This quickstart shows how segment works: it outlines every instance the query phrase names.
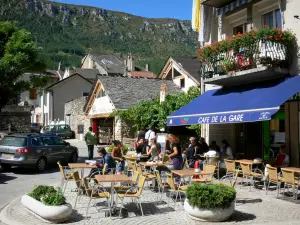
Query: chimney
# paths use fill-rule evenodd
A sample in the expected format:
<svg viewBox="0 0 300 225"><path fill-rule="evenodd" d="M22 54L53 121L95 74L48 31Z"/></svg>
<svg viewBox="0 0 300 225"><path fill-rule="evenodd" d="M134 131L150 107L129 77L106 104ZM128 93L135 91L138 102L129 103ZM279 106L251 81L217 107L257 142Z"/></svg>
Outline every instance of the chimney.
<svg viewBox="0 0 300 225"><path fill-rule="evenodd" d="M131 53L130 53L127 58L127 67L128 71L132 72L132 70L133 72L135 68L134 64L134 60Z"/></svg>
<svg viewBox="0 0 300 225"><path fill-rule="evenodd" d="M58 70L56 71L60 71L61 69L61 62L59 62L58 66Z"/></svg>
<svg viewBox="0 0 300 225"><path fill-rule="evenodd" d="M149 72L149 64L146 64L145 67L145 71Z"/></svg>

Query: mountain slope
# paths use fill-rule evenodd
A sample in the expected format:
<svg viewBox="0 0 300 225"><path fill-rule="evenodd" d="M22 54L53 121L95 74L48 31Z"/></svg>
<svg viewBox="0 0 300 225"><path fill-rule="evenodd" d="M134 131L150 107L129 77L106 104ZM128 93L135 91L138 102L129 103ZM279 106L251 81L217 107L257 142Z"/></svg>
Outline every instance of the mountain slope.
<svg viewBox="0 0 300 225"><path fill-rule="evenodd" d="M152 69L156 74L168 56L173 55L194 55L195 51L196 35L192 30L189 21L183 21L172 19L151 19L139 17L128 14L92 7L70 5L57 3L44 0L0 0L0 20L4 20L17 21L18 26L29 30L35 39L43 49L42 57L46 58L49 62L49 67L53 69L57 68L58 62L62 62L63 67L72 66L80 67L80 61L83 55L89 52L93 54L105 54L116 53L127 54L130 52L134 55L136 60L143 64L147 61L153 62Z"/></svg>

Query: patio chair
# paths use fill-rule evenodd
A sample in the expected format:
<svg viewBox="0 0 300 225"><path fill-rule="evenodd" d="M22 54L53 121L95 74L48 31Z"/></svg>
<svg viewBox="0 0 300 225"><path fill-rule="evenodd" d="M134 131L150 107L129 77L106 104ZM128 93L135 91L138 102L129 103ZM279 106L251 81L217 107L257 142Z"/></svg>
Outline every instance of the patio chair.
<svg viewBox="0 0 300 225"><path fill-rule="evenodd" d="M208 183L212 182L214 173L216 169L216 166L214 165L210 165L204 164L203 167L204 165L203 169L203 173L204 172L210 173L207 175L202 175L202 177L198 179L192 179L193 182L200 183Z"/></svg>
<svg viewBox="0 0 300 225"><path fill-rule="evenodd" d="M143 216L144 216L141 201L141 197L144 186L146 179L146 177L140 174L139 179L137 186L134 186L128 190L124 192L123 190L121 191L116 191L118 196L121 200L121 205L119 215L119 217L121 217L121 213L124 203L124 199L126 198L130 198L138 200L138 204L139 204L142 215Z"/></svg>
<svg viewBox="0 0 300 225"><path fill-rule="evenodd" d="M265 166L267 167L268 173L268 182L266 186L266 195L268 194L268 190L269 190L270 183L275 183L277 186L277 198L280 191L280 187L282 182L284 182L283 178L279 176L278 177L277 168L275 167L273 167L269 165Z"/></svg>
<svg viewBox="0 0 300 225"><path fill-rule="evenodd" d="M237 169L236 168L236 164L235 160L224 160L226 169L226 174L221 178L222 180L229 179L231 185L232 183L232 179L234 179L237 173L239 173L243 172Z"/></svg>
<svg viewBox="0 0 300 225"><path fill-rule="evenodd" d="M153 180L156 179L156 176L148 172L143 172L141 165L137 164L137 171L140 175L145 176L146 181L148 185L149 188L149 186L148 182Z"/></svg>
<svg viewBox="0 0 300 225"><path fill-rule="evenodd" d="M128 190L132 187L137 185L139 177L139 173L137 171L133 171L132 182L129 184L131 184L130 186L124 185L121 183L120 185L116 184L118 185L114 185L114 188L120 190Z"/></svg>
<svg viewBox="0 0 300 225"><path fill-rule="evenodd" d="M254 178L258 178L262 179L263 177L264 176L260 173L252 172L252 165L247 163L240 163L241 169L242 169L242 173L243 175L241 184L243 184L244 178L249 179L250 179L250 182L247 183L250 183L250 190L251 192L251 187L252 185L255 186L255 183Z"/></svg>
<svg viewBox="0 0 300 225"><path fill-rule="evenodd" d="M134 171L136 171L134 163L135 164L136 164L136 160L135 159L131 159L127 158L126 160L127 160L128 169L127 170L127 176L129 171L131 173L132 175Z"/></svg>
<svg viewBox="0 0 300 225"><path fill-rule="evenodd" d="M71 175L74 181L75 181L77 193L74 206L74 210L76 207L77 201L79 197L85 194L85 188L83 184L81 179L80 179L78 171L76 171L71 174Z"/></svg>
<svg viewBox="0 0 300 225"><path fill-rule="evenodd" d="M157 201L159 198L159 196L161 196L160 200L161 200L164 192L164 190L167 186L168 189L170 186L168 183L164 183L161 176L160 171L156 170L155 171L156 177L158 184L158 190Z"/></svg>
<svg viewBox="0 0 300 225"><path fill-rule="evenodd" d="M172 173L166 173L167 179L166 183L170 186L170 191L176 193L176 195L174 203L174 208L178 198L178 194L181 202L182 201L180 193L184 193L187 189L188 187L187 185L183 186L176 187L175 185L174 178Z"/></svg>
<svg viewBox="0 0 300 225"><path fill-rule="evenodd" d="M104 198L107 200L109 212L111 217L111 210L110 197L110 193L106 191L104 187L101 185L100 184L94 185L90 182L92 181L95 183L97 183L95 179L93 178L82 178L82 182L84 186L85 190L85 194L89 199L88 205L87 208L86 215L87 217L90 206L90 202L95 199L100 199Z"/></svg>
<svg viewBox="0 0 300 225"><path fill-rule="evenodd" d="M284 169L286 168L281 168L281 170L285 184L284 187L284 193L287 187L289 191L289 187L292 187L293 191L293 197L296 201L297 197L299 185L299 179L298 181L295 177L295 172L288 170Z"/></svg>
<svg viewBox="0 0 300 225"><path fill-rule="evenodd" d="M65 192L67 185L69 181L73 181L72 174L73 170L70 169L70 168L66 166L62 166L59 160L57 163L60 170L61 176L62 176L61 181L61 189L63 190L63 194Z"/></svg>

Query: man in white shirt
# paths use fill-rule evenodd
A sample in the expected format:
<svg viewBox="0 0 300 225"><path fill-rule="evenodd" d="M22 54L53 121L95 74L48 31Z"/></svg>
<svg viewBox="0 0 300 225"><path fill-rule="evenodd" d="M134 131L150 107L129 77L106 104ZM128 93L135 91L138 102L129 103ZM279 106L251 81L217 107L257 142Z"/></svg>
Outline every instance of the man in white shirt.
<svg viewBox="0 0 300 225"><path fill-rule="evenodd" d="M153 139L157 138L156 137L156 135L154 131L153 131L150 127L148 131L147 131L145 135L145 138L147 141L148 146L150 144L150 140Z"/></svg>
<svg viewBox="0 0 300 225"><path fill-rule="evenodd" d="M207 164L216 164L217 160L217 156L219 156L219 154L216 150L212 149L211 149L203 155L205 156L203 157L207 157Z"/></svg>

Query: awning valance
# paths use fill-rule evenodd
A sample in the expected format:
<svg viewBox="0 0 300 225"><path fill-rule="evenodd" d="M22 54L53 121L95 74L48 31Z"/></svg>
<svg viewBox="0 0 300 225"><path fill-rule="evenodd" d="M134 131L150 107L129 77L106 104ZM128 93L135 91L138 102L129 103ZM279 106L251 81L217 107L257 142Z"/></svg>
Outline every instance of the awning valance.
<svg viewBox="0 0 300 225"><path fill-rule="evenodd" d="M173 113L167 118L167 126L176 126L198 124L210 124L233 123L249 122L270 120L272 115L276 113L284 102L300 91L300 76L296 76L283 81L269 82L249 85L241 87L233 87L208 91L191 102Z"/></svg>
<svg viewBox="0 0 300 225"><path fill-rule="evenodd" d="M243 5L247 3L249 3L253 1L254 0L234 0L233 2L218 9L217 8L217 12L218 16L219 16L235 9L242 6Z"/></svg>

